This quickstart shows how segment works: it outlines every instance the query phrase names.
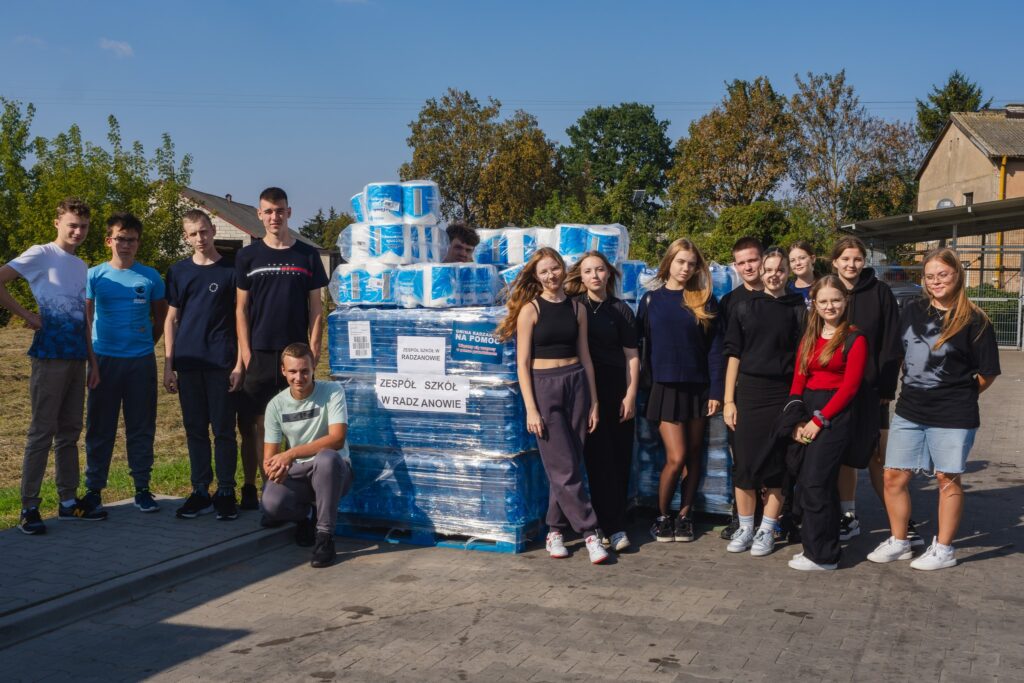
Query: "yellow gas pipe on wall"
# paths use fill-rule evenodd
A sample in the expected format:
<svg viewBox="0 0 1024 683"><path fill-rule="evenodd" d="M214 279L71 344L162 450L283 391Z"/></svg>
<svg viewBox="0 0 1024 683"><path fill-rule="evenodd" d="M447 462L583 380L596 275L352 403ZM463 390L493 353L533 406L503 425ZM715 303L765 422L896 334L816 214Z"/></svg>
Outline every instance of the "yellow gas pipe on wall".
<svg viewBox="0 0 1024 683"><path fill-rule="evenodd" d="M1001 289L1002 285L1003 253L1004 231L998 232L997 244L998 246L996 268L997 276L996 287ZM1007 157L1005 154L1001 159L999 181L999 200L1004 200L1006 197L1006 171Z"/></svg>

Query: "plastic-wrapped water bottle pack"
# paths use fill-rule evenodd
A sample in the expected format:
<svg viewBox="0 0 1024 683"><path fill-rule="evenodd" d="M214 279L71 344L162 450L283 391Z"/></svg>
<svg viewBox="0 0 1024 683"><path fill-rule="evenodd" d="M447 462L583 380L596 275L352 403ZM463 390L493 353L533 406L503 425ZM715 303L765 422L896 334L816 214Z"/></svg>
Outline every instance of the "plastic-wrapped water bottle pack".
<svg viewBox="0 0 1024 683"><path fill-rule="evenodd" d="M340 308L329 314L327 323L330 369L333 376L343 376L355 373L397 372L397 336L444 337L446 350L445 364L447 374L466 375L482 380L517 381L515 341L496 342L491 335L506 313L505 307L474 307L433 310L417 309Z"/></svg>
<svg viewBox="0 0 1024 683"><path fill-rule="evenodd" d="M717 415L709 419L705 435L705 446L702 461L702 479L694 503L694 508L699 511L712 514L730 514L733 501L733 489L731 477L731 457L727 441L726 427L721 416ZM634 504L646 507L657 507L660 475L665 462L664 448L656 424L645 419L648 392L642 390L637 398L636 415L636 435L630 487L630 497ZM681 496L678 489L671 504L672 509L679 510Z"/></svg>
<svg viewBox="0 0 1024 683"><path fill-rule="evenodd" d="M350 453L354 478L352 490L341 500L339 522L344 524L420 530L501 541L516 542L521 539L525 529L538 526L547 508L547 482L537 451L530 451L511 458L495 459L473 458L431 451L372 449L354 447Z"/></svg>

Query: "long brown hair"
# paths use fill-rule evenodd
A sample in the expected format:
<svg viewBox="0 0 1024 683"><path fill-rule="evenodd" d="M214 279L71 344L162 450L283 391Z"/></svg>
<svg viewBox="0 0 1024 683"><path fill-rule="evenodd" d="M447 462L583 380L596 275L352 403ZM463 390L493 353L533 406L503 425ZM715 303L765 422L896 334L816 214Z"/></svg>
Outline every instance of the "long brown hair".
<svg viewBox="0 0 1024 683"><path fill-rule="evenodd" d="M696 270L684 286L681 304L690 310L706 332L712 320L716 317L716 313L708 310L707 306L712 296L712 286L709 268L701 253L695 244L686 238L679 238L670 244L658 267L656 278L659 283L659 287L663 287L669 277L671 263L680 251L688 251L696 257L697 263Z"/></svg>
<svg viewBox="0 0 1024 683"><path fill-rule="evenodd" d="M867 248L864 242L855 236L844 236L837 240L833 246L831 254L830 263L838 259L846 249L853 248L859 250L864 258L867 259Z"/></svg>
<svg viewBox="0 0 1024 683"><path fill-rule="evenodd" d="M584 253L570 269L566 277L563 287L569 296L577 296L587 292L587 288L582 282L581 264L586 259L591 257L601 259L608 273L608 278L606 282L606 295L615 296L619 273L617 268L613 266L605 254L599 251L593 250Z"/></svg>
<svg viewBox="0 0 1024 683"><path fill-rule="evenodd" d="M990 321L985 312L968 298L965 283L965 272L958 255L953 249L946 247L940 247L927 253L922 263L922 278L924 267L931 261L938 260L954 271L956 280L954 287L954 304L944 312L941 333L932 350L938 350L944 343L957 334L970 324L974 315L979 314L984 322L979 331L979 335ZM927 286L925 281L924 291L930 302L934 306L935 300Z"/></svg>
<svg viewBox="0 0 1024 683"><path fill-rule="evenodd" d="M824 319L819 315L816 299L819 292L825 288L832 288L838 290L847 300L841 319L837 325L835 335L826 343L817 359L821 366L827 366L837 349L841 349L850 332L854 329L847 319L849 291L837 275L829 274L818 279L812 287L809 294L812 304L808 313L806 325L799 347L800 365L800 374L807 375L809 362L824 326Z"/></svg>
<svg viewBox="0 0 1024 683"><path fill-rule="evenodd" d="M500 341L508 340L516 334L518 316L523 307L541 295L543 287L537 278L536 273L539 262L545 258L553 258L565 272L565 263L561 256L555 249L548 247L541 247L535 251L511 285L506 305L509 311L496 330L496 335Z"/></svg>

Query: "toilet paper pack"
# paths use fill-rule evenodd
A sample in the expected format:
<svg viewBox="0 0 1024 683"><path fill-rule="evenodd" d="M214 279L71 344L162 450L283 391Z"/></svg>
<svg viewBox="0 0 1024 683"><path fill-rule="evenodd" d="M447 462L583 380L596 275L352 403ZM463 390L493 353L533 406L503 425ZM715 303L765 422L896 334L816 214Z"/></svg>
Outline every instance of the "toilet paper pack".
<svg viewBox="0 0 1024 683"><path fill-rule="evenodd" d="M403 208L402 204L403 190L401 183L395 182L379 182L366 185L364 191L364 208L367 221L391 222L400 223L403 219Z"/></svg>
<svg viewBox="0 0 1024 683"><path fill-rule="evenodd" d="M437 184L428 180L414 180L401 183L402 189L402 218L404 223L414 225L432 225L440 222L440 194Z"/></svg>
<svg viewBox="0 0 1024 683"><path fill-rule="evenodd" d="M366 305L387 306L396 304L396 283L397 271L393 268L380 264L341 264L334 271L328 288L335 303L342 306Z"/></svg>

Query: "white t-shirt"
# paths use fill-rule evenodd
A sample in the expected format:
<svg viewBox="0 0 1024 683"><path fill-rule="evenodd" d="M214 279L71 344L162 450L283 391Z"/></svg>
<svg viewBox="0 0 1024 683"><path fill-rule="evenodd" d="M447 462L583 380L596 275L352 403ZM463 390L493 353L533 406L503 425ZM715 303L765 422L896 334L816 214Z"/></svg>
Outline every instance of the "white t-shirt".
<svg viewBox="0 0 1024 683"><path fill-rule="evenodd" d="M88 268L82 259L68 253L53 243L34 245L7 264L27 281L39 307L42 320L42 328L36 332L28 354L33 357L44 359L83 359L87 357L85 317L85 292Z"/></svg>
<svg viewBox="0 0 1024 683"><path fill-rule="evenodd" d="M292 397L288 387L271 399L265 411L265 443L279 444L284 437L290 447L306 444L329 434L329 424L347 424L347 406L344 391L336 382L316 380L312 394L305 399L297 400ZM339 451L340 457L347 458L349 454L347 443ZM310 461L314 456L299 458L295 462Z"/></svg>

